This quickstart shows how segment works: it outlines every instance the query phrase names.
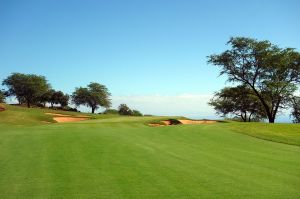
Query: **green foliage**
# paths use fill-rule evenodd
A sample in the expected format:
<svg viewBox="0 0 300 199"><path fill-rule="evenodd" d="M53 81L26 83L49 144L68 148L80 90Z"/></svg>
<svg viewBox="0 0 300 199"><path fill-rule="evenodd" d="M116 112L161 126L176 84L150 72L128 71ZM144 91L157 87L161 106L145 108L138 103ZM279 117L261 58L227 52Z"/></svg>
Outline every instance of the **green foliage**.
<svg viewBox="0 0 300 199"><path fill-rule="evenodd" d="M300 80L300 54L291 48L281 48L267 41L258 41L254 39L240 37L230 38L228 43L232 48L218 55L212 55L208 57L208 62L220 67L221 67L221 75L226 73L229 81L244 84L250 87L261 102L270 123L273 123L279 110L286 107Z"/></svg>
<svg viewBox="0 0 300 199"><path fill-rule="evenodd" d="M143 115L140 111L136 110L132 110L132 116L143 116Z"/></svg>
<svg viewBox="0 0 300 199"><path fill-rule="evenodd" d="M61 91L54 91L52 94L51 99L50 97L50 101L53 108L53 104L60 104L61 107L64 107L68 105L69 97L69 95L65 94Z"/></svg>
<svg viewBox="0 0 300 199"><path fill-rule="evenodd" d="M115 109L107 109L102 113L105 114L119 114L119 111Z"/></svg>
<svg viewBox="0 0 300 199"><path fill-rule="evenodd" d="M260 101L250 88L245 85L241 85L236 87L227 87L223 88L220 92L215 93L214 99L213 97L208 104L214 108L218 114L223 117L227 117L229 115L233 115L234 117L238 117L245 122L253 120L256 121L262 119L266 117L263 107Z"/></svg>
<svg viewBox="0 0 300 199"><path fill-rule="evenodd" d="M24 103L26 102L28 107L30 107L30 105L39 101L39 98L49 90L50 86L47 82L46 78L44 76L40 76L32 74L13 73L5 79L4 79L2 84L8 87L8 94L14 96L18 99L19 103Z"/></svg>
<svg viewBox="0 0 300 199"><path fill-rule="evenodd" d="M78 87L80 88L76 88L72 95L72 101L76 106L83 105L89 105L87 104L88 102L89 92L87 88L86 88Z"/></svg>
<svg viewBox="0 0 300 199"><path fill-rule="evenodd" d="M39 99L40 103L42 103L44 107L47 102L50 103L52 108L54 107L54 105L58 104L62 107L64 107L68 105L69 99L69 95L65 94L61 91L56 91L53 89L49 89L47 92L42 95Z"/></svg>
<svg viewBox="0 0 300 199"><path fill-rule="evenodd" d="M64 106L63 109L65 111L77 112L81 112L79 111L75 108L73 108L68 106Z"/></svg>
<svg viewBox="0 0 300 199"><path fill-rule="evenodd" d="M136 110L132 110L125 104L120 104L118 108L118 113L121 115L136 116L143 116L143 115L140 111Z"/></svg>
<svg viewBox="0 0 300 199"><path fill-rule="evenodd" d="M132 115L132 110L125 104L120 104L118 108L118 111L120 115Z"/></svg>
<svg viewBox="0 0 300 199"><path fill-rule="evenodd" d="M0 103L4 103L5 101L5 92L0 90Z"/></svg>
<svg viewBox="0 0 300 199"><path fill-rule="evenodd" d="M50 109L55 110L68 111L73 112L80 112L77 108L73 108L69 106L62 106L58 107L54 107Z"/></svg>
<svg viewBox="0 0 300 199"><path fill-rule="evenodd" d="M52 97L55 91L54 89L50 89L48 90L44 93L44 94L39 97L39 102L43 104L44 108L45 107L47 102L51 103L52 108L54 103L53 104L52 100L53 102Z"/></svg>
<svg viewBox="0 0 300 199"><path fill-rule="evenodd" d="M110 97L111 95L106 87L106 86L96 83L91 82L86 88L81 87L77 88L76 88L72 95L72 102L77 106L81 105L85 105L92 108L92 113L93 113L100 107L109 108L111 105L111 101Z"/></svg>
<svg viewBox="0 0 300 199"><path fill-rule="evenodd" d="M291 116L292 116L294 120L292 121L295 123L300 123L300 97L295 96L294 98L293 96L292 103L292 111Z"/></svg>

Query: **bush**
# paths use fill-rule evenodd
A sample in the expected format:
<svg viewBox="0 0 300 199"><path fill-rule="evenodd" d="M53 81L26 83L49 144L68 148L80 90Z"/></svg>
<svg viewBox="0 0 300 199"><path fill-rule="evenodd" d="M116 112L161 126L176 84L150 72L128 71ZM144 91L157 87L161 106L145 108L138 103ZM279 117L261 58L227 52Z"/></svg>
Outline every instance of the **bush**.
<svg viewBox="0 0 300 199"><path fill-rule="evenodd" d="M80 112L78 109L67 106L63 107L50 107L50 109L57 110L69 111L74 112Z"/></svg>
<svg viewBox="0 0 300 199"><path fill-rule="evenodd" d="M119 108L118 109L118 113L121 115L132 115L132 110L125 104L120 104Z"/></svg>
<svg viewBox="0 0 300 199"><path fill-rule="evenodd" d="M143 116L143 115L140 111L136 110L132 110L125 104L120 104L119 108L118 109L118 113L121 115L136 116Z"/></svg>
<svg viewBox="0 0 300 199"><path fill-rule="evenodd" d="M168 120L170 123L170 125L176 125L183 124L181 122L176 119L170 119Z"/></svg>
<svg viewBox="0 0 300 199"><path fill-rule="evenodd" d="M119 114L119 111L115 109L107 109L102 113L105 114Z"/></svg>
<svg viewBox="0 0 300 199"><path fill-rule="evenodd" d="M80 112L78 109L67 106L66 106L62 108L63 110L67 111L76 112Z"/></svg>
<svg viewBox="0 0 300 199"><path fill-rule="evenodd" d="M143 116L143 115L140 111L136 110L132 110L132 116Z"/></svg>

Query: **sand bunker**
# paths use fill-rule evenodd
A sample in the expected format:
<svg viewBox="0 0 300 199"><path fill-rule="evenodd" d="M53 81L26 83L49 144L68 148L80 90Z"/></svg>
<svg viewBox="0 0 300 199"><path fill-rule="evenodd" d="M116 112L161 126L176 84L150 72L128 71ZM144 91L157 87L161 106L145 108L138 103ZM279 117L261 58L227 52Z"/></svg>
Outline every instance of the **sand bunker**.
<svg viewBox="0 0 300 199"><path fill-rule="evenodd" d="M90 119L90 117L85 115L77 115L74 117L70 115L55 113L44 113L48 115L54 116L56 116L52 119L59 123L72 122L74 122L86 120Z"/></svg>
<svg viewBox="0 0 300 199"><path fill-rule="evenodd" d="M3 111L7 110L3 107L1 106L0 106L0 112Z"/></svg>
<svg viewBox="0 0 300 199"><path fill-rule="evenodd" d="M218 122L219 121L213 120L192 120L184 119L180 120L174 119L169 119L171 120L165 120L160 122L162 123L154 123L148 124L149 126L154 127L165 126L176 125L180 125L184 124L182 125L197 124L210 124Z"/></svg>
<svg viewBox="0 0 300 199"><path fill-rule="evenodd" d="M171 125L171 121L167 120L165 121L161 121L166 125Z"/></svg>
<svg viewBox="0 0 300 199"><path fill-rule="evenodd" d="M46 115L59 116L64 116L62 117L67 116L67 117L71 115L60 114L56 113L45 113Z"/></svg>
<svg viewBox="0 0 300 199"><path fill-rule="evenodd" d="M70 122L76 122L90 119L86 117L54 117L53 119L59 123Z"/></svg>
<svg viewBox="0 0 300 199"><path fill-rule="evenodd" d="M166 125L154 123L150 124L147 124L152 127L166 126Z"/></svg>
<svg viewBox="0 0 300 199"><path fill-rule="evenodd" d="M215 123L218 121L212 120L177 120L179 121L183 124L210 124Z"/></svg>

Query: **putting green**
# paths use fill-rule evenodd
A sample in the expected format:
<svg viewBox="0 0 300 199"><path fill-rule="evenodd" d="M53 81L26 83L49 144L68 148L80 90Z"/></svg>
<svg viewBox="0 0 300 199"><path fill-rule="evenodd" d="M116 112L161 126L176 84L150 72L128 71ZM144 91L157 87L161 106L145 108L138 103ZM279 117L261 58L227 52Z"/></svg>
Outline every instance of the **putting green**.
<svg viewBox="0 0 300 199"><path fill-rule="evenodd" d="M45 110L14 107L10 107L5 111L0 113L0 192L1 198L140 198L231 198L300 198L300 147L292 145L263 140L239 133L236 129L241 130L238 123L225 123L155 127L146 126L145 122L161 119L154 117L142 117L94 116L96 119L72 123L61 123L45 124L40 121L54 122L49 115L44 115ZM296 134L294 139L299 139L300 134ZM252 132L255 124L251 124ZM249 130L244 125L244 131ZM294 131L296 127L289 130Z"/></svg>

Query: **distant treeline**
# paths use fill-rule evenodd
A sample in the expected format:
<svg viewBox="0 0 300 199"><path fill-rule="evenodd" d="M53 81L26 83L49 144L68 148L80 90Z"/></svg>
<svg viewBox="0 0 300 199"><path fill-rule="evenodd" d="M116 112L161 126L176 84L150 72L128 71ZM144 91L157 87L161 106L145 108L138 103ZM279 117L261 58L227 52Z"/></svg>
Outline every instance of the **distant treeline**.
<svg viewBox="0 0 300 199"><path fill-rule="evenodd" d="M13 73L3 80L2 85L6 86L7 90L0 91L0 103L5 102L5 97L15 96L19 104L25 104L29 108L32 106L44 107L48 104L50 108L59 108L63 110L74 111L78 110L75 108L71 108L68 104L72 104L77 107L83 105L91 108L91 112L95 114L95 111L101 107L106 109L105 113L117 113L122 115L126 115L143 116L139 111L129 109L126 104L121 104L116 112L112 112L111 105L111 95L106 86L95 82L92 82L85 87L77 87L71 96L61 91L54 90L48 82L46 78L43 76L32 74Z"/></svg>

